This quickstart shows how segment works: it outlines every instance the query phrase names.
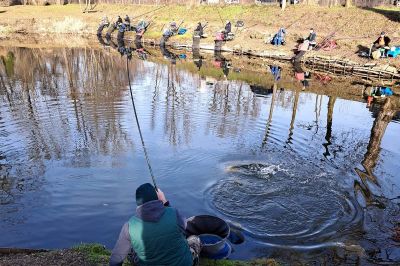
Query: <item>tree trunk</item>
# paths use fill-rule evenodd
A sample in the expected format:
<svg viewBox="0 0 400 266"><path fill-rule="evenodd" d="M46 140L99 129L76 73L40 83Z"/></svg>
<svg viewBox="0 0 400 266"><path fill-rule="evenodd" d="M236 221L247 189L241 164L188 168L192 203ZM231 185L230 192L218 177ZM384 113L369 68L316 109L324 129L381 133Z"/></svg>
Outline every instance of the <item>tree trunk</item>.
<svg viewBox="0 0 400 266"><path fill-rule="evenodd" d="M352 0L346 0L345 5L346 8L348 8L352 6Z"/></svg>
<svg viewBox="0 0 400 266"><path fill-rule="evenodd" d="M281 7L282 11L284 11L286 7L286 0L281 0Z"/></svg>

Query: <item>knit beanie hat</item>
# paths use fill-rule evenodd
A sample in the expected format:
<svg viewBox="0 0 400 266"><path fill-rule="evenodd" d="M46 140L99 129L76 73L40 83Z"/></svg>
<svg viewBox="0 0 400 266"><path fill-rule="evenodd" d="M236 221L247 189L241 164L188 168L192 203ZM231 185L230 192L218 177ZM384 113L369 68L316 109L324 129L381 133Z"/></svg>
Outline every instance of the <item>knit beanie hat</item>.
<svg viewBox="0 0 400 266"><path fill-rule="evenodd" d="M155 200L158 200L158 197L155 189L154 186L149 183L145 183L138 187L136 191L136 200L137 206L143 205L144 203Z"/></svg>

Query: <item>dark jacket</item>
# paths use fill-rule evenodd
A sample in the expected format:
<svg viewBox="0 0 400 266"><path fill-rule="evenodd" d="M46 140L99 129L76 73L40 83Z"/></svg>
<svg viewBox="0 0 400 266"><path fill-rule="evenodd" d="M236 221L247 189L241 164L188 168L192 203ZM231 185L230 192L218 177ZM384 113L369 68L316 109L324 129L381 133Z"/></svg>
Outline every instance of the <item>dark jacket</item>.
<svg viewBox="0 0 400 266"><path fill-rule="evenodd" d="M115 245L110 258L110 266L120 266L130 251L132 247L131 240L129 232L129 224L127 221L123 226L116 244ZM164 212L164 207L161 201L157 200L154 200L137 207L136 212L136 216L144 221L151 222L155 222L159 221L162 216ZM177 223L184 233L186 227L186 220L176 210L177 218Z"/></svg>
<svg viewBox="0 0 400 266"><path fill-rule="evenodd" d="M311 42L315 42L316 40L316 34L314 31L312 34L311 32L307 38L307 40L309 40Z"/></svg>
<svg viewBox="0 0 400 266"><path fill-rule="evenodd" d="M204 32L203 27L201 24L202 23L199 23L196 28L194 32L198 34L198 36L202 36Z"/></svg>
<svg viewBox="0 0 400 266"><path fill-rule="evenodd" d="M385 45L384 43L385 46L389 46L389 45L391 41L391 40L388 36L384 36L383 39L384 37L384 41ZM379 45L380 40L382 37L379 37L374 43L374 44L378 44Z"/></svg>
<svg viewBox="0 0 400 266"><path fill-rule="evenodd" d="M228 22L225 26L225 32L226 34L231 32L231 22Z"/></svg>

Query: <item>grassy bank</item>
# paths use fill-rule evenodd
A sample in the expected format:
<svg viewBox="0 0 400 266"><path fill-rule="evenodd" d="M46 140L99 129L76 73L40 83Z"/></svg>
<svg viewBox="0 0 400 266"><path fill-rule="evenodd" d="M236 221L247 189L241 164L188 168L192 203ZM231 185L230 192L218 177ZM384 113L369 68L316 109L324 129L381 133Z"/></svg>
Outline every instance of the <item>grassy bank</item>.
<svg viewBox="0 0 400 266"><path fill-rule="evenodd" d="M310 27L316 29L320 40L335 31L340 48L330 52L320 52L331 55L363 61L355 54L361 50L366 50L383 29L392 37L394 43L400 43L399 37L400 13L399 8L348 8L338 7L332 8L301 6L290 6L284 13L276 6L228 6L224 7L208 6L189 7L185 6L169 6L144 16L139 15L154 10L156 6L138 5L98 5L93 13L82 13L79 5L68 5L64 6L15 6L1 8L0 19L0 37L6 38L11 32L49 34L65 33L70 34L94 34L102 17L107 16L112 20L118 15L124 16L128 14L136 24L139 19L146 19L154 21L146 34L144 38L158 39L161 35L162 28L173 20L179 22L184 20L184 27L189 29L190 33L172 38L181 42L191 42L191 33L198 21L208 21L206 32L210 37L201 41L212 45L214 33L223 27L222 21L228 20L243 20L246 27L232 30L236 33L236 39L228 44L244 49L261 50L272 50L277 49L271 45L263 43L265 38L272 35L282 26L288 28L287 46L277 48L291 54L297 39L306 36ZM400 66L400 58L396 59L383 59L379 62Z"/></svg>
<svg viewBox="0 0 400 266"><path fill-rule="evenodd" d="M108 265L111 252L102 245L95 243L90 244L81 244L69 249L57 250L46 252L27 254L0 255L0 265L6 266L10 265L32 265L39 266L56 265L81 266L104 265ZM275 266L279 265L274 259L264 259L247 261L227 260L213 260L201 259L200 266L253 266L260 265ZM123 266L129 266L130 264L126 260Z"/></svg>

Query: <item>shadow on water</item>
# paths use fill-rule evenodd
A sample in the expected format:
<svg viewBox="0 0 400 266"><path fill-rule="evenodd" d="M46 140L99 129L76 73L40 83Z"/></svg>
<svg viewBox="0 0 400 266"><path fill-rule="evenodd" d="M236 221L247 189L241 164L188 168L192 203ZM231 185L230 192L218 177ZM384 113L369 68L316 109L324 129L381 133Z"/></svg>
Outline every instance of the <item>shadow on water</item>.
<svg viewBox="0 0 400 266"><path fill-rule="evenodd" d="M391 233L399 214L398 196L395 169L400 155L395 151L398 126L398 97L376 98L367 110L361 90L363 83L352 86L333 78L323 85L300 66L292 68L271 63L267 65L244 59L240 61L227 54L201 54L196 50L190 60L185 51L145 48L139 43L134 44L102 38L98 40L104 49L57 48L52 49L2 48L0 74L0 199L1 207L0 233L7 235L0 244L19 245L32 239L10 233L24 230L33 224L41 224L35 245L52 247L57 243L66 246L81 239L83 231L87 239L112 245L118 230L115 219L125 219L132 206L132 188L146 176L142 168L143 158L136 150L137 137L127 90L126 60L128 56L134 96L137 100L140 118L152 158L161 174L160 187L186 192L171 195L173 202L187 213L207 212L220 215L243 227L247 240L232 256L238 258L268 256L286 259L290 262L297 260L314 261L322 256L320 261L330 263L361 261L391 262L400 259ZM38 215L48 212L54 214L51 221L46 220L47 215ZM100 220L111 228L92 225ZM59 231L55 240L52 236L56 226ZM227 171L218 171L220 162ZM195 203L188 203L188 192ZM30 218L31 210L40 214Z"/></svg>

